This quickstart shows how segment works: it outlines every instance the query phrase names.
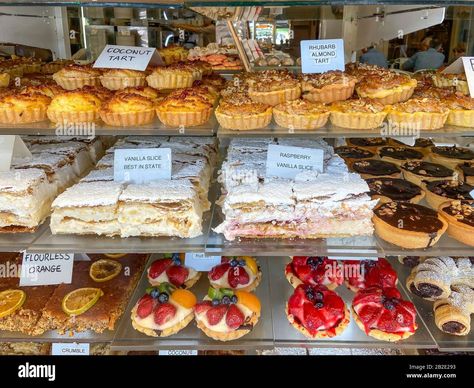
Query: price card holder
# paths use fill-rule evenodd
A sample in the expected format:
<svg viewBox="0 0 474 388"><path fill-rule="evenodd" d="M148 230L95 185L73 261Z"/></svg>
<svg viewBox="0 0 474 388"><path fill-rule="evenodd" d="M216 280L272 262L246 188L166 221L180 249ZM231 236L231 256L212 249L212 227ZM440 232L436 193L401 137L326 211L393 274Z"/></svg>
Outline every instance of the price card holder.
<svg viewBox="0 0 474 388"><path fill-rule="evenodd" d="M9 171L11 167L11 164L14 158L31 158L31 153L26 146L19 135L0 135L0 171Z"/></svg>
<svg viewBox="0 0 474 388"><path fill-rule="evenodd" d="M294 179L298 173L311 171L318 172L323 172L324 166L324 152L322 149L295 147L275 145L269 145L268 148L266 166L266 177L276 177L288 179Z"/></svg>
<svg viewBox="0 0 474 388"><path fill-rule="evenodd" d="M20 279L20 286L36 286L62 284L71 284L74 259L74 253L34 253L24 252L23 256Z"/></svg>
<svg viewBox="0 0 474 388"><path fill-rule="evenodd" d="M410 146L414 146L416 141L416 138L414 137L394 137L394 139L399 141L404 144Z"/></svg>
<svg viewBox="0 0 474 388"><path fill-rule="evenodd" d="M185 253L185 266L192 268L200 272L207 272L211 270L215 266L221 263L221 256L207 256L203 253Z"/></svg>
<svg viewBox="0 0 474 388"><path fill-rule="evenodd" d="M328 39L326 40L304 40L300 42L301 52L302 73L321 73L333 70L339 70L344 71L345 67L344 56L344 41L341 39Z"/></svg>
<svg viewBox="0 0 474 388"><path fill-rule="evenodd" d="M90 354L90 343L52 343L51 355L56 356L86 356Z"/></svg>
<svg viewBox="0 0 474 388"><path fill-rule="evenodd" d="M471 99L474 98L474 57L460 57L450 65L443 70L442 73L449 74L460 74L465 73L466 77Z"/></svg>
<svg viewBox="0 0 474 388"><path fill-rule="evenodd" d="M154 65L156 66L164 64L159 54L155 48L113 45L106 45L105 47L95 62L93 67L98 68L106 68L129 69L143 71L147 68L148 65Z"/></svg>
<svg viewBox="0 0 474 388"><path fill-rule="evenodd" d="M158 355L163 356L196 356L198 355L198 351L196 350L160 350L158 353Z"/></svg>

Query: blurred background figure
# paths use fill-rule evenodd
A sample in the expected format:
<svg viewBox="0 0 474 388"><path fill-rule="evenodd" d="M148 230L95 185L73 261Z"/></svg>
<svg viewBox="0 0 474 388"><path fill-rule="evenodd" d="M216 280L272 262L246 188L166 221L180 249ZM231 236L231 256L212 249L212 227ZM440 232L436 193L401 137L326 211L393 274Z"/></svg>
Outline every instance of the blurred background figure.
<svg viewBox="0 0 474 388"><path fill-rule="evenodd" d="M463 56L466 56L466 44L463 42L462 42L457 45L457 46L453 48L453 57L451 63L455 61L459 58Z"/></svg>
<svg viewBox="0 0 474 388"><path fill-rule="evenodd" d="M384 54L375 47L375 45L373 45L367 48L363 49L362 50L362 54L359 60L360 64L361 63L380 66L378 67L388 68L388 63L386 59Z"/></svg>
<svg viewBox="0 0 474 388"><path fill-rule="evenodd" d="M408 70L415 71L427 69L438 69L444 64L445 56L444 54L440 52L442 49L442 45L440 41L436 38L432 38L429 42L429 48L424 51L420 51L416 53L406 61L403 63L402 70ZM422 48L424 43L422 42Z"/></svg>

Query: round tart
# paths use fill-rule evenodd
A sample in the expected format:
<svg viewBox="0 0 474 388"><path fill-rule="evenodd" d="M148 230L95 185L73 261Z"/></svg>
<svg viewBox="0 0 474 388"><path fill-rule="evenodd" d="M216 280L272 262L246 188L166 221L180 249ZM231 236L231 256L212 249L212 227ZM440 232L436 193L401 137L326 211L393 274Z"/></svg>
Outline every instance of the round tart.
<svg viewBox="0 0 474 388"><path fill-rule="evenodd" d="M466 162L470 162L474 161L474 152L468 148L459 147L455 146L443 146L439 147L431 147L431 153L429 156L430 161L434 163L438 163L451 169L455 169L459 164Z"/></svg>
<svg viewBox="0 0 474 388"><path fill-rule="evenodd" d="M6 88L9 86L10 80L10 74L5 72L2 72L0 68L0 88Z"/></svg>
<svg viewBox="0 0 474 388"><path fill-rule="evenodd" d="M63 92L54 96L47 111L48 118L55 123L68 124L81 123L92 123L99 120L99 110L102 104L102 99L94 92L82 89L80 90Z"/></svg>
<svg viewBox="0 0 474 388"><path fill-rule="evenodd" d="M405 179L421 187L424 187L424 181L450 180L454 179L454 171L442 165L434 163L419 161L410 162L404 163L401 167Z"/></svg>
<svg viewBox="0 0 474 388"><path fill-rule="evenodd" d="M461 163L456 166L455 172L458 173L459 179L460 180L470 185L474 185L474 162L463 162L465 163Z"/></svg>
<svg viewBox="0 0 474 388"><path fill-rule="evenodd" d="M293 256L291 262L287 264L285 271L285 275L290 284L295 288L301 284L308 284L312 286L322 285L327 287L328 289L333 290L343 283L342 266L335 260L328 259L327 257L297 256Z"/></svg>
<svg viewBox="0 0 474 388"><path fill-rule="evenodd" d="M171 65L167 67L158 67L154 69L150 75L145 78L149 86L158 89L172 89L187 88L191 87L195 79L195 75L192 70L188 67L176 66Z"/></svg>
<svg viewBox="0 0 474 388"><path fill-rule="evenodd" d="M363 179L375 178L384 177L396 178L400 178L400 170L397 165L392 163L379 160L371 159L366 160L354 161L351 166L352 170L360 174Z"/></svg>
<svg viewBox="0 0 474 388"><path fill-rule="evenodd" d="M184 47L172 45L158 50L160 56L165 64L168 65L172 64L177 62L186 60L188 55L188 51Z"/></svg>
<svg viewBox="0 0 474 388"><path fill-rule="evenodd" d="M382 178L372 178L366 180L370 190L369 194L372 199L379 199L379 203L385 203L393 201L400 201L404 202L417 203L425 197L424 191L418 186L406 180L380 177Z"/></svg>
<svg viewBox="0 0 474 388"><path fill-rule="evenodd" d="M67 90L72 90L79 89L85 86L99 86L100 82L99 78L101 74L101 70L94 68L89 65L82 65L72 64L64 67L53 75L53 79L63 88Z"/></svg>
<svg viewBox="0 0 474 388"><path fill-rule="evenodd" d="M39 93L35 93L23 94L11 92L8 92L0 96L0 123L5 124L24 124L45 121L47 118L46 112L51 100L49 97Z"/></svg>
<svg viewBox="0 0 474 388"><path fill-rule="evenodd" d="M455 200L451 201L448 201L442 204L439 208L440 214L448 222L448 234L458 241L470 246L474 246L474 201L470 200Z"/></svg>
<svg viewBox="0 0 474 388"><path fill-rule="evenodd" d="M346 143L349 147L350 146L358 147L363 149L367 149L372 152L375 152L379 147L388 146L389 141L383 138L379 138L375 137L373 138L348 138L346 139Z"/></svg>
<svg viewBox="0 0 474 388"><path fill-rule="evenodd" d="M113 90L120 90L129 87L139 87L145 85L145 73L140 71L135 70L123 69L104 69L100 79L101 84L108 89Z"/></svg>
<svg viewBox="0 0 474 388"><path fill-rule="evenodd" d="M320 128L326 124L330 114L329 110L325 105L304 100L293 100L278 105L273 108L273 116L277 124L283 128L309 130Z"/></svg>
<svg viewBox="0 0 474 388"><path fill-rule="evenodd" d="M116 92L116 96L117 95L136 94L149 99L153 101L154 102L158 102L162 97L157 90L147 86L140 86L138 87L127 87L123 89Z"/></svg>
<svg viewBox="0 0 474 388"><path fill-rule="evenodd" d="M202 79L200 80L195 81L193 85L203 85L212 87L217 92L221 91L225 86L226 82L226 79L221 76L222 75L212 73L212 74L207 75L203 75Z"/></svg>
<svg viewBox="0 0 474 388"><path fill-rule="evenodd" d="M390 287L385 288L371 287L359 291L354 298L352 305L355 321L361 330L363 330L367 335L380 340L393 342L405 339L414 334L417 328L416 317L416 311L413 303L403 300L400 293L396 288Z"/></svg>
<svg viewBox="0 0 474 388"><path fill-rule="evenodd" d="M384 71L385 72L375 72L363 77L357 85L356 87L356 91L359 97L372 99L384 105L394 104L408 100L412 95L417 85L417 81L404 74Z"/></svg>
<svg viewBox="0 0 474 388"><path fill-rule="evenodd" d="M298 99L301 95L301 89L299 81L295 78L293 74L287 71L272 70L268 70L252 74L246 81L248 88L248 93L251 99L255 102L267 105L274 106L284 103L284 102Z"/></svg>
<svg viewBox="0 0 474 388"><path fill-rule="evenodd" d="M459 180L449 180L445 181L437 181L427 182L425 186L427 204L433 209L438 210L441 204L449 200L472 200L470 193L474 188L474 187Z"/></svg>
<svg viewBox="0 0 474 388"><path fill-rule="evenodd" d="M166 337L177 333L186 327L194 319L194 308L197 301L195 296L191 291L180 289L176 289L168 283L164 283L159 286L147 289L147 293L139 300L133 308L131 314L132 325L134 329L149 336L156 337Z"/></svg>
<svg viewBox="0 0 474 388"><path fill-rule="evenodd" d="M426 156L430 153L430 149L434 146L434 144L431 139L420 138L416 138L415 140L415 144L412 146L408 146L405 144L399 141L395 138L390 138L389 141L390 145L392 145L396 147L403 147L416 150L420 152L425 156Z"/></svg>
<svg viewBox="0 0 474 388"><path fill-rule="evenodd" d="M185 266L184 263L184 254L173 253L170 257L166 257L171 255L166 255L161 259L155 260L147 270L147 275L149 283L153 286L157 286L163 283L169 283L178 288L189 289L200 279L201 274L193 269Z"/></svg>
<svg viewBox="0 0 474 388"><path fill-rule="evenodd" d="M102 105L99 111L100 117L107 125L121 127L138 126L148 124L152 122L155 116L155 110L152 101L146 98L136 94L117 94Z"/></svg>
<svg viewBox="0 0 474 388"><path fill-rule="evenodd" d="M353 95L356 82L356 78L339 71L330 71L320 74L306 74L301 76L301 85L303 94L303 98L313 102L330 103L345 100L349 98Z"/></svg>
<svg viewBox="0 0 474 388"><path fill-rule="evenodd" d="M464 127L474 127L474 98L458 93L455 94L452 94L445 98L443 101L450 110L446 124Z"/></svg>
<svg viewBox="0 0 474 388"><path fill-rule="evenodd" d="M449 112L449 110L440 100L427 98L422 98L420 99L411 99L405 102L398 103L391 106L387 117L389 124L397 127L401 129L414 130L435 130L443 127L447 119Z"/></svg>
<svg viewBox="0 0 474 388"><path fill-rule="evenodd" d="M382 160L393 163L399 166L410 160L411 161L421 161L424 157L423 153L412 148L406 147L394 147L390 146L388 147L381 147L378 151L379 156Z"/></svg>
<svg viewBox="0 0 474 388"><path fill-rule="evenodd" d="M354 62L352 63L348 63L345 67L345 73L352 76L356 77L358 83L366 77L372 75L377 75L381 76L386 75L391 73L391 71L385 68L374 65L367 64L358 62Z"/></svg>
<svg viewBox="0 0 474 388"><path fill-rule="evenodd" d="M436 87L441 88L450 88L454 87L457 91L465 95L469 95L469 90L467 80L465 74L452 74L436 73L433 77L433 82Z"/></svg>
<svg viewBox="0 0 474 388"><path fill-rule="evenodd" d="M241 290L249 292L254 290L260 283L262 275L260 268L255 258L248 256L241 257L223 257L220 264L212 268L208 273L208 278L211 286L215 288L228 288L237 290Z"/></svg>
<svg viewBox="0 0 474 388"><path fill-rule="evenodd" d="M373 221L376 233L380 238L390 243L403 248L413 249L426 248L433 246L447 229L447 222L434 210L417 204L413 204L405 202L389 202L378 206L374 210L374 214Z"/></svg>
<svg viewBox="0 0 474 388"><path fill-rule="evenodd" d="M211 287L203 301L195 305L195 314L197 326L200 329L209 337L219 341L231 341L242 337L251 332L254 327L258 322L261 312L261 305L259 299L254 294L240 290L233 291L229 289L215 289Z"/></svg>
<svg viewBox="0 0 474 388"><path fill-rule="evenodd" d="M61 59L53 61L41 65L40 73L45 74L51 75L59 71L63 68L68 65L74 64L74 60L62 59Z"/></svg>
<svg viewBox="0 0 474 388"><path fill-rule="evenodd" d="M337 155L344 159L345 162L350 166L354 161L368 159L372 158L376 155L369 150L357 147L345 146L335 147L334 151Z"/></svg>
<svg viewBox="0 0 474 388"><path fill-rule="evenodd" d="M212 104L201 94L191 88L177 90L171 93L163 100L156 105L156 112L161 122L167 126L172 127L187 127L196 126L204 124L209 120L212 110Z"/></svg>
<svg viewBox="0 0 474 388"><path fill-rule="evenodd" d="M388 287L396 287L398 280L396 271L395 271L387 260L383 258L379 258L376 260L343 260L345 284L351 291L356 292L362 289L373 287L383 288Z"/></svg>
<svg viewBox="0 0 474 388"><path fill-rule="evenodd" d="M265 104L253 102L249 95L238 93L231 96L224 97L215 111L216 117L220 125L224 128L234 130L251 130L264 128L270 124L272 117L272 110L271 106Z"/></svg>
<svg viewBox="0 0 474 388"><path fill-rule="evenodd" d="M314 339L319 338L330 338L341 334L346 328L350 321L350 313L341 297L333 291L322 285L313 286L301 284L294 291L287 302L286 309L286 314L289 321L295 328L307 337Z"/></svg>
<svg viewBox="0 0 474 388"><path fill-rule="evenodd" d="M373 129L381 126L387 114L387 110L385 109L384 105L374 100L364 99L354 99L332 103L331 110L331 123L336 126L345 128L362 130L365 129Z"/></svg>
<svg viewBox="0 0 474 388"><path fill-rule="evenodd" d="M42 94L52 99L53 98L57 95L61 93L65 92L65 90L59 86L55 84L42 84L40 85L32 85L26 86L20 89L19 93L22 94Z"/></svg>

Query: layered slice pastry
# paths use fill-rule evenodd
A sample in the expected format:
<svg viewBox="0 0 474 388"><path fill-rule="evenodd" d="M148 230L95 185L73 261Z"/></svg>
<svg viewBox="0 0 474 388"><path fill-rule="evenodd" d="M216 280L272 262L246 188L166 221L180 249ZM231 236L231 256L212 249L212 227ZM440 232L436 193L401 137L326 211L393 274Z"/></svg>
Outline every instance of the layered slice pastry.
<svg viewBox="0 0 474 388"><path fill-rule="evenodd" d="M442 217L448 223L448 234L455 239L469 246L474 246L474 200L454 200L445 202L438 208Z"/></svg>
<svg viewBox="0 0 474 388"><path fill-rule="evenodd" d="M314 286L302 284L295 288L286 305L286 314L290 324L307 337L312 339L323 338L331 338L343 333L350 321L350 313L341 297L321 284Z"/></svg>
<svg viewBox="0 0 474 388"><path fill-rule="evenodd" d="M184 265L184 254L174 253L171 255L167 255L163 258L155 260L150 266L147 271L148 282L153 286L158 286L164 283L168 283L177 288L187 289L192 287L200 278L201 274L193 269Z"/></svg>
<svg viewBox="0 0 474 388"><path fill-rule="evenodd" d="M361 130L379 128L387 115L387 110L383 104L376 101L364 98L334 102L331 106L331 115L330 119L332 124L339 127L353 129L357 129Z"/></svg>
<svg viewBox="0 0 474 388"><path fill-rule="evenodd" d="M474 151L468 148L463 147L451 146L441 146L437 147L432 147L431 152L429 156L429 160L434 163L438 163L451 169L455 169L459 164L466 162L474 162Z"/></svg>
<svg viewBox="0 0 474 388"><path fill-rule="evenodd" d="M446 181L437 181L427 182L425 186L426 190L426 201L431 208L438 210L442 203L451 200L473 200L473 199L470 193L474 190L474 187L459 180L450 180Z"/></svg>
<svg viewBox="0 0 474 388"><path fill-rule="evenodd" d="M248 256L244 256L240 257L224 257L221 259L221 263L213 267L208 273L208 278L211 286L217 289L220 288L229 288L234 290L238 290L250 292L254 290L260 283L262 275L259 265L255 258Z"/></svg>
<svg viewBox="0 0 474 388"><path fill-rule="evenodd" d="M328 289L333 290L343 283L343 277L342 266L335 260L328 259L327 257L299 256L293 256L291 262L288 263L285 269L285 275L290 284L295 288L301 284L308 284L312 286L322 285L327 287Z"/></svg>
<svg viewBox="0 0 474 388"><path fill-rule="evenodd" d="M375 260L344 260L343 263L344 281L346 285L351 291L356 292L362 289L373 287L385 288L388 287L396 287L398 280L396 272L385 258L379 258Z"/></svg>
<svg viewBox="0 0 474 388"><path fill-rule="evenodd" d="M380 178L371 178L366 180L370 190L369 194L372 199L378 199L380 203L385 203L393 201L398 201L414 203L419 203L425 196L424 190L420 187L406 180L393 178L382 177Z"/></svg>
<svg viewBox="0 0 474 388"><path fill-rule="evenodd" d="M356 295L352 303L352 308L356 324L368 335L379 340L393 342L406 339L414 334L418 326L416 322L416 311L414 305L410 302L403 299L400 293L396 288L390 287L385 288L373 287L361 289Z"/></svg>
<svg viewBox="0 0 474 388"><path fill-rule="evenodd" d="M314 102L329 103L346 100L352 96L357 81L355 77L346 74L340 71L330 71L320 74L306 74L301 77L301 84L303 95L303 99Z"/></svg>
<svg viewBox="0 0 474 388"><path fill-rule="evenodd" d="M182 289L177 289L168 283L163 283L156 287L147 290L147 292L136 304L133 308L131 314L132 325L134 329L149 336L156 337L167 337L177 333L186 327L194 319L194 308L197 302L196 296L192 292Z"/></svg>
<svg viewBox="0 0 474 388"><path fill-rule="evenodd" d="M258 322L261 314L261 303L257 296L251 293L240 290L233 291L229 289L215 289L211 287L208 292L203 301L197 304L194 308L197 326L209 337L219 341L229 341L238 339L250 333Z"/></svg>
<svg viewBox="0 0 474 388"><path fill-rule="evenodd" d="M403 177L407 180L421 187L424 187L425 182L430 182L444 180L453 180L455 175L453 170L444 166L439 164L421 161L410 161L400 166L403 172Z"/></svg>

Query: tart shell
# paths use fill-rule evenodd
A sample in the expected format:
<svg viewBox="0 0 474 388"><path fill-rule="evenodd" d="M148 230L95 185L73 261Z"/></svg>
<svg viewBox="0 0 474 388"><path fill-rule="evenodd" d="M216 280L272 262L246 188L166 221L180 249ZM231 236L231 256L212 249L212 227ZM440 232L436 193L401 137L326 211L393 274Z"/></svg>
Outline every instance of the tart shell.
<svg viewBox="0 0 474 388"><path fill-rule="evenodd" d="M270 124L272 117L272 108L268 108L265 112L249 115L245 115L243 114L239 116L228 115L220 111L218 107L215 111L216 117L220 125L224 128L234 130L252 130L264 128Z"/></svg>
<svg viewBox="0 0 474 388"><path fill-rule="evenodd" d="M438 154L432 153L428 155L428 161L442 165L453 170L455 170L458 165L463 163L467 161L465 160L454 158L448 158ZM474 161L474 160L466 160L469 161Z"/></svg>
<svg viewBox="0 0 474 388"><path fill-rule="evenodd" d="M82 78L76 77L77 78L69 77L64 77L56 75L57 73L53 75L53 79L55 80L58 85L67 90L72 90L79 89L85 86L100 86L100 81L98 77L80 77Z"/></svg>
<svg viewBox="0 0 474 388"><path fill-rule="evenodd" d="M439 213L448 225L447 234L456 240L470 246L474 246L474 228L460 222L454 217L450 215L443 211L443 208L450 205L451 201L447 201L442 204L439 208Z"/></svg>
<svg viewBox="0 0 474 388"><path fill-rule="evenodd" d="M178 112L172 111L174 112L165 111L158 109L156 111L158 117L163 124L170 127L178 127L182 126L187 127L196 126L204 124L209 120L212 110L212 108L210 107L203 110L197 111Z"/></svg>
<svg viewBox="0 0 474 388"><path fill-rule="evenodd" d="M9 109L0 109L0 123L5 124L24 124L45 121L47 118L47 111L46 107L39 106L32 109L21 110Z"/></svg>
<svg viewBox="0 0 474 388"><path fill-rule="evenodd" d="M179 322L175 325L162 331L155 330L151 329L141 326L136 322L135 317L137 313L137 305L132 310L131 317L132 325L134 329L149 336L154 337L167 337L173 335L177 333L186 327L194 318L194 313L192 312L186 316L183 320Z"/></svg>
<svg viewBox="0 0 474 388"><path fill-rule="evenodd" d="M427 181L429 182L441 180L450 180L455 179L451 176L452 177L424 177L407 170L403 169L403 177L410 182L415 184L423 188L425 187L425 185L422 181ZM435 163L437 162L432 162Z"/></svg>
<svg viewBox="0 0 474 388"><path fill-rule="evenodd" d="M154 109L144 111L140 112L127 112L123 113L115 112L99 112L101 118L107 125L120 127L139 126L151 123L155 117L155 113Z"/></svg>
<svg viewBox="0 0 474 388"><path fill-rule="evenodd" d="M335 84L326 86L320 89L314 89L307 93L303 94L303 99L313 102L330 103L337 101L347 100L353 95L356 82L356 79L350 81L346 84Z"/></svg>
<svg viewBox="0 0 474 388"><path fill-rule="evenodd" d="M449 115L449 111L444 113L433 113L421 112L409 113L397 111L390 111L387 117L388 121L392 126L394 124L399 126L420 130L432 130L439 129L443 127Z"/></svg>
<svg viewBox="0 0 474 388"><path fill-rule="evenodd" d="M65 124L66 123L92 123L98 121L100 118L98 111L84 111L80 112L64 111L59 111L48 109L47 114L48 117L52 122Z"/></svg>
<svg viewBox="0 0 474 388"><path fill-rule="evenodd" d="M406 85L401 86L398 90L393 91L384 97L375 98L370 96L370 94L361 93L358 91L359 97L365 97L370 98L384 105L391 105L399 102L403 102L408 100L412 96L416 86L416 82L411 82Z"/></svg>
<svg viewBox="0 0 474 388"><path fill-rule="evenodd" d="M124 89L128 87L136 87L145 86L145 76L139 77L111 77L101 76L100 79L102 86L110 90L119 90Z"/></svg>
<svg viewBox="0 0 474 388"><path fill-rule="evenodd" d="M253 326L251 328L239 329L226 333L214 331L205 326L203 323L196 319L197 327L202 331L209 337L215 340L224 342L238 339L246 335L252 331L253 327L257 324L260 316L254 313L254 314L248 324Z"/></svg>
<svg viewBox="0 0 474 388"><path fill-rule="evenodd" d="M344 128L364 130L362 129L373 129L378 128L382 125L384 120L387 115L387 112L370 113L354 112L346 112L332 111L330 120L333 125Z"/></svg>
<svg viewBox="0 0 474 388"><path fill-rule="evenodd" d="M279 110L278 110L276 106L273 110L273 116L277 124L282 127L290 129L311 130L315 129L320 128L326 124L329 118L330 112L326 112L317 114L309 114L299 115L289 114Z"/></svg>
<svg viewBox="0 0 474 388"><path fill-rule="evenodd" d="M149 86L158 89L173 89L186 88L191 87L194 81L194 78L192 73L181 74L177 73L173 73L159 74L154 73L146 77L146 80Z"/></svg>
<svg viewBox="0 0 474 388"><path fill-rule="evenodd" d="M447 119L446 124L451 125L463 127L474 127L474 110L470 110L454 109L455 110L450 110L450 112Z"/></svg>
<svg viewBox="0 0 474 388"><path fill-rule="evenodd" d="M275 106L284 102L298 99L301 95L301 87L298 85L294 87L286 89L266 92L251 90L249 91L249 95L253 101L261 103L272 106Z"/></svg>

